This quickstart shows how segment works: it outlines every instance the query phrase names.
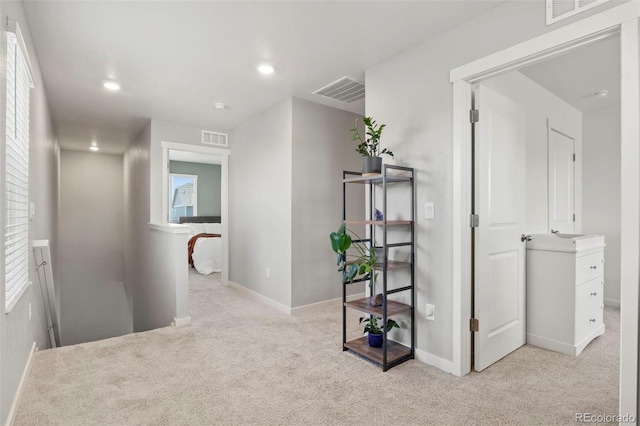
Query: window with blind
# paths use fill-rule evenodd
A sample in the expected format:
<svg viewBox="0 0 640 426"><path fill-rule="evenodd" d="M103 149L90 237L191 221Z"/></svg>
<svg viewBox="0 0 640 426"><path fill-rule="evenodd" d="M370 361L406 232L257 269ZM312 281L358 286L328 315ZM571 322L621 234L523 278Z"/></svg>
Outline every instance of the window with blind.
<svg viewBox="0 0 640 426"><path fill-rule="evenodd" d="M14 31L7 31L6 129L5 165L5 311L10 311L29 284L29 99L32 80L24 43L16 26Z"/></svg>

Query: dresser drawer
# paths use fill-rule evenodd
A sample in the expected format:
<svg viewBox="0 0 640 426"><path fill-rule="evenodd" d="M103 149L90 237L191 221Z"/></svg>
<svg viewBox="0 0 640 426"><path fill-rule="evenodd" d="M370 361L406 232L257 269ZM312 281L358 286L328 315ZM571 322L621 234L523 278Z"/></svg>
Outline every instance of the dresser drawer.
<svg viewBox="0 0 640 426"><path fill-rule="evenodd" d="M575 330L575 343L579 342L590 333L603 323L603 282L602 278L597 278L588 282L578 286L576 289L576 307Z"/></svg>
<svg viewBox="0 0 640 426"><path fill-rule="evenodd" d="M604 254L603 250L598 252L576 258L576 285L579 285L595 278L603 276L604 268Z"/></svg>

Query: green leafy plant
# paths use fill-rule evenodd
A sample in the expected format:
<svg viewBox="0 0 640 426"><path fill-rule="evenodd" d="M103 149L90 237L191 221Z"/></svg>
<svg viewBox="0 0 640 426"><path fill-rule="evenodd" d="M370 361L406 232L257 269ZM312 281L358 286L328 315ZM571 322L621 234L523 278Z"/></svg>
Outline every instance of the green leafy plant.
<svg viewBox="0 0 640 426"><path fill-rule="evenodd" d="M352 133L353 141L358 141L359 143L356 149L357 152L363 156L378 157L383 154L385 154L394 157L393 152L385 148L380 151L380 142L381 134L386 125L387 124L382 124L378 125L372 117L364 117L362 120L366 127L366 131L365 138L363 139L358 129L358 119L356 119L354 128L350 129Z"/></svg>
<svg viewBox="0 0 640 426"><path fill-rule="evenodd" d="M347 230L344 222L339 229L339 230L330 234L331 246L333 250L337 255L338 272L342 272L343 281L349 283L358 278L373 274L370 281L370 287L376 281L377 273L373 270L377 260L374 248L367 246L357 234ZM350 248L354 248L352 253L346 253ZM349 233L353 234L357 241L355 242Z"/></svg>
<svg viewBox="0 0 640 426"><path fill-rule="evenodd" d="M383 320L379 317L371 316L369 317L361 317L359 321L362 325L364 322L364 327L363 334L367 333L374 334L383 334L382 326L379 321ZM392 328L400 328L398 323L392 319L387 319L387 322L385 328L388 333Z"/></svg>

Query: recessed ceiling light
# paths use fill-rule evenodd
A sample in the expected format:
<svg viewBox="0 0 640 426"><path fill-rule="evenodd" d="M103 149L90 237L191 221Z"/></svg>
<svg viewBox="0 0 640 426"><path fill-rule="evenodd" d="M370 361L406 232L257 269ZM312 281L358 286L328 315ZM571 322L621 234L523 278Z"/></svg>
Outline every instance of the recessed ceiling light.
<svg viewBox="0 0 640 426"><path fill-rule="evenodd" d="M90 150L93 151L99 151L99 147L94 145L90 147Z"/></svg>
<svg viewBox="0 0 640 426"><path fill-rule="evenodd" d="M592 97L600 98L605 97L607 96L609 91L607 90L600 90L593 93L592 92Z"/></svg>
<svg viewBox="0 0 640 426"><path fill-rule="evenodd" d="M230 109L229 108L229 106L223 103L219 103L219 102L214 104L215 109L220 110Z"/></svg>
<svg viewBox="0 0 640 426"><path fill-rule="evenodd" d="M267 63L263 63L257 66L257 68L260 73L268 75L274 73L275 69L276 69L274 65Z"/></svg>
<svg viewBox="0 0 640 426"><path fill-rule="evenodd" d="M113 81L105 81L103 85L106 89L112 91L116 91L120 90L120 86L117 82Z"/></svg>

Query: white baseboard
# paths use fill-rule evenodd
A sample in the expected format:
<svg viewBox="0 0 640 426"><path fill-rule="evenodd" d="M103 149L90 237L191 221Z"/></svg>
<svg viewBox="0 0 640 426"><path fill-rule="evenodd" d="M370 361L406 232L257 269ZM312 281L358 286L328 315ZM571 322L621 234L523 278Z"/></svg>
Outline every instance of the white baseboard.
<svg viewBox="0 0 640 426"><path fill-rule="evenodd" d="M12 404L7 421L6 426L11 426L14 424L17 411L26 383L27 379L29 375L32 364L34 354L37 350L36 342L34 342L30 352L17 389Z"/></svg>
<svg viewBox="0 0 640 426"><path fill-rule="evenodd" d="M455 374L456 369L453 362L439 357L422 350L415 349L414 353L415 355L415 359L419 361L444 371L445 372L456 375Z"/></svg>
<svg viewBox="0 0 640 426"><path fill-rule="evenodd" d="M301 306L293 308L286 306L263 295L253 291L241 285L231 281L228 281L228 286L240 291L255 300L268 305L280 311L289 315L298 315L307 312L317 311L316 310L333 306L339 306L342 302L342 298L338 298ZM359 299L365 297L364 292L346 297L348 301Z"/></svg>
<svg viewBox="0 0 640 426"><path fill-rule="evenodd" d="M233 288L245 294L255 300L266 304L282 312L287 314L291 314L291 308L286 306L267 297L251 290L243 286L231 281L228 281L228 285Z"/></svg>
<svg viewBox="0 0 640 426"><path fill-rule="evenodd" d="M181 327L186 326L191 324L191 318L192 317L189 316L181 318L175 318L174 316L173 322L170 324L176 327Z"/></svg>
<svg viewBox="0 0 640 426"><path fill-rule="evenodd" d="M621 303L619 300L608 299L604 299L604 305L610 307L620 309Z"/></svg>
<svg viewBox="0 0 640 426"><path fill-rule="evenodd" d="M340 306L342 303L342 298L337 298L329 300L305 305L290 309L292 315L296 315L304 313L316 311L316 310L328 308L334 306ZM347 301L357 300L365 297L365 293L360 293L348 296L347 297Z"/></svg>

